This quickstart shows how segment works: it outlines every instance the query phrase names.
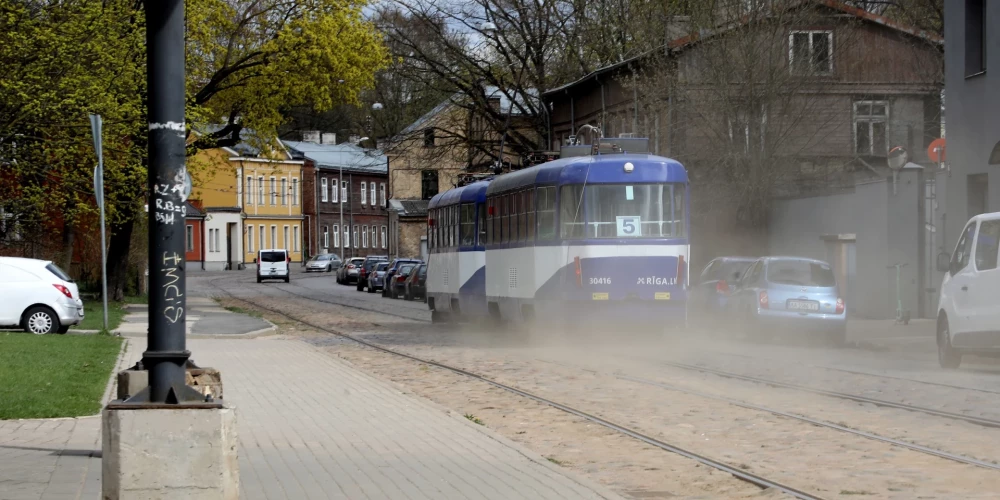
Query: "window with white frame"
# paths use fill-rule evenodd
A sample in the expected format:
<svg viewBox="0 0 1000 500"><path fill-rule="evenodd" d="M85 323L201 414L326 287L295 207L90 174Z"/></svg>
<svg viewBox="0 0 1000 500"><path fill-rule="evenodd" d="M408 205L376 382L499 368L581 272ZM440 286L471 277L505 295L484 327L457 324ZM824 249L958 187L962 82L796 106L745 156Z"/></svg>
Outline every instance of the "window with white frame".
<svg viewBox="0 0 1000 500"><path fill-rule="evenodd" d="M193 225L186 225L186 232L185 236L186 242L186 251L191 253L194 249L194 229Z"/></svg>
<svg viewBox="0 0 1000 500"><path fill-rule="evenodd" d="M266 248L267 248L266 243L266 237L265 226L260 224L259 228L259 232L260 244L259 249L262 250Z"/></svg>
<svg viewBox="0 0 1000 500"><path fill-rule="evenodd" d="M328 182L327 178L321 178L321 202L328 202Z"/></svg>
<svg viewBox="0 0 1000 500"><path fill-rule="evenodd" d="M329 227L327 226L323 226L323 248L329 248ZM336 231L336 226L335 229Z"/></svg>
<svg viewBox="0 0 1000 500"><path fill-rule="evenodd" d="M370 205L375 206L377 202L376 195L376 185L373 181L370 184Z"/></svg>
<svg viewBox="0 0 1000 500"><path fill-rule="evenodd" d="M378 248L378 228L375 224L370 226L371 236L371 248Z"/></svg>
<svg viewBox="0 0 1000 500"><path fill-rule="evenodd" d="M803 31L792 31L789 36L789 65L792 72L799 74L830 75L833 70L833 31L805 30Z"/></svg>
<svg viewBox="0 0 1000 500"><path fill-rule="evenodd" d="M386 187L385 183L380 183L379 188L379 192L380 206L385 207L386 205Z"/></svg>
<svg viewBox="0 0 1000 500"><path fill-rule="evenodd" d="M265 199L264 188L265 190L264 181L264 176L259 176L257 186L258 194L258 198L257 205L265 205Z"/></svg>
<svg viewBox="0 0 1000 500"><path fill-rule="evenodd" d="M336 178L334 178L331 186L329 190L330 202L337 203L339 198L338 193L339 191L338 186L338 182ZM324 200L327 196L326 192L327 188L325 183L323 186L324 195L323 193Z"/></svg>
<svg viewBox="0 0 1000 500"><path fill-rule="evenodd" d="M344 246L346 248L350 248L350 244L351 242L349 228L348 226L344 226L343 228Z"/></svg>
<svg viewBox="0 0 1000 500"><path fill-rule="evenodd" d="M288 203L288 178L281 178L281 204L287 207Z"/></svg>
<svg viewBox="0 0 1000 500"><path fill-rule="evenodd" d="M339 248L339 225L334 225L332 230L333 238L333 247L335 248Z"/></svg>
<svg viewBox="0 0 1000 500"><path fill-rule="evenodd" d="M359 238L359 226L355 225L353 227L353 234L352 238L355 243L356 248L357 246L358 248L361 242Z"/></svg>
<svg viewBox="0 0 1000 500"><path fill-rule="evenodd" d="M867 100L854 102L854 120L855 152L860 155L875 156L886 156L888 151L887 134L888 111L889 107L888 101Z"/></svg>
<svg viewBox="0 0 1000 500"><path fill-rule="evenodd" d="M387 228L385 225L381 226L381 248L386 249L387 247Z"/></svg>
<svg viewBox="0 0 1000 500"><path fill-rule="evenodd" d="M276 206L277 202L277 190L276 177L272 176L270 179L270 205Z"/></svg>
<svg viewBox="0 0 1000 500"><path fill-rule="evenodd" d="M766 107L762 105L754 107L757 110L736 108L732 110L731 115L728 119L728 130L729 138L734 147L748 153L752 147L758 147L763 151L765 143L767 119Z"/></svg>
<svg viewBox="0 0 1000 500"><path fill-rule="evenodd" d="M245 205L253 205L253 176L246 176L246 183L244 187L245 195Z"/></svg>
<svg viewBox="0 0 1000 500"><path fill-rule="evenodd" d="M294 224L293 229L293 251L298 252L300 251L300 247L299 226Z"/></svg>
<svg viewBox="0 0 1000 500"><path fill-rule="evenodd" d="M214 244L215 252L221 252L220 237L220 229L215 229L214 232Z"/></svg>
<svg viewBox="0 0 1000 500"><path fill-rule="evenodd" d="M270 249L275 249L279 248L277 245L277 226L272 224L270 228L271 230L270 244L271 243Z"/></svg>
<svg viewBox="0 0 1000 500"><path fill-rule="evenodd" d="M348 182L346 181L341 181L341 203L345 203L347 201L348 197Z"/></svg>
<svg viewBox="0 0 1000 500"><path fill-rule="evenodd" d="M210 253L214 252L214 233L215 229L210 228L208 231L208 243L207 241L208 252Z"/></svg>
<svg viewBox="0 0 1000 500"><path fill-rule="evenodd" d="M368 248L368 227L363 225L361 227L362 240L362 244L361 247L364 248Z"/></svg>
<svg viewBox="0 0 1000 500"><path fill-rule="evenodd" d="M247 249L248 253L254 253L254 246L255 242L254 237L254 228L252 225L248 225L247 230Z"/></svg>
<svg viewBox="0 0 1000 500"><path fill-rule="evenodd" d="M367 204L366 203L366 182L362 181L360 185L360 201L361 205Z"/></svg>
<svg viewBox="0 0 1000 500"><path fill-rule="evenodd" d="M282 248L287 250L291 250L292 248L290 237L289 225L285 225L283 228L283 244Z"/></svg>
<svg viewBox="0 0 1000 500"><path fill-rule="evenodd" d="M299 178L292 178L292 205L299 205Z"/></svg>

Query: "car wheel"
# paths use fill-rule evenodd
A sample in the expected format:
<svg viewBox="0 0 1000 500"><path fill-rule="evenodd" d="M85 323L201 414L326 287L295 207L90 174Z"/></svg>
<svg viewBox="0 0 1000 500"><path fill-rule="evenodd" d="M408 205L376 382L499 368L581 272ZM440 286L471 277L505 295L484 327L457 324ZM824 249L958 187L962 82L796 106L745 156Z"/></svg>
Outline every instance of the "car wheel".
<svg viewBox="0 0 1000 500"><path fill-rule="evenodd" d="M374 287L370 286L369 286L367 292L373 294L377 291L376 290Z"/></svg>
<svg viewBox="0 0 1000 500"><path fill-rule="evenodd" d="M332 266L327 266L326 271L328 273L332 272Z"/></svg>
<svg viewBox="0 0 1000 500"><path fill-rule="evenodd" d="M24 329L29 333L40 335L58 331L61 327L58 319L52 310L46 307L36 307L31 309L25 314L24 321Z"/></svg>
<svg viewBox="0 0 1000 500"><path fill-rule="evenodd" d="M259 276L258 278L257 276L256 281L258 284L262 282L262 280Z"/></svg>
<svg viewBox="0 0 1000 500"><path fill-rule="evenodd" d="M285 283L289 283L290 281L290 277L285 277L284 280Z"/></svg>
<svg viewBox="0 0 1000 500"><path fill-rule="evenodd" d="M407 289L404 295L404 299L408 301L412 301L413 299L413 297L409 289Z"/></svg>
<svg viewBox="0 0 1000 500"><path fill-rule="evenodd" d="M960 366L962 355L953 348L950 343L950 335L947 317L942 316L938 322L938 356L940 367L947 369L954 369Z"/></svg>
<svg viewBox="0 0 1000 500"><path fill-rule="evenodd" d="M58 330L57 331L58 334L67 334L70 328L69 324L64 326L60 326Z"/></svg>

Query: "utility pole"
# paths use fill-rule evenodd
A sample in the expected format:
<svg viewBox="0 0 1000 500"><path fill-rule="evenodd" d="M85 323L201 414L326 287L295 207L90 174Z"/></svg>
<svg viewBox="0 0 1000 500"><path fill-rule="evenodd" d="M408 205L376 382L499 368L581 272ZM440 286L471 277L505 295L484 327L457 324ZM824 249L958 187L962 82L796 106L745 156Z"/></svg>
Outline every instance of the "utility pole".
<svg viewBox="0 0 1000 500"><path fill-rule="evenodd" d="M206 402L205 396L185 384L185 372L190 353L186 348L185 209L191 187L185 164L186 129L185 124L185 45L184 0L145 0L147 27L148 144L149 248L149 324L147 349L143 354L142 364L148 372L148 387L124 401L123 405L140 404L155 405Z"/></svg>

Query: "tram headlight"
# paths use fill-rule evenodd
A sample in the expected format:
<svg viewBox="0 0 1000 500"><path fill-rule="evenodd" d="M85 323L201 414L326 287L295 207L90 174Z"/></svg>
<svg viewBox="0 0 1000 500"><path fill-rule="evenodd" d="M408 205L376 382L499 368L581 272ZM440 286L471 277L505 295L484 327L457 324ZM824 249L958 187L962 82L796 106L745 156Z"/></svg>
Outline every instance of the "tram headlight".
<svg viewBox="0 0 1000 500"><path fill-rule="evenodd" d="M634 164L630 162L626 162L624 165L624 172L629 173L633 172L634 168Z"/></svg>

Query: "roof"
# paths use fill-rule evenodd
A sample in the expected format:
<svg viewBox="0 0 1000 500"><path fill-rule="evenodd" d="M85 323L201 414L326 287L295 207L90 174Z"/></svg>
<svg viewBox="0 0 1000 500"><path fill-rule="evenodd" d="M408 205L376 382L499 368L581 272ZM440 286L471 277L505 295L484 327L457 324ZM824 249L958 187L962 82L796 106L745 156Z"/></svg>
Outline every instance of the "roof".
<svg viewBox="0 0 1000 500"><path fill-rule="evenodd" d="M205 213L200 210L190 202L186 202L186 207L185 218L205 218Z"/></svg>
<svg viewBox="0 0 1000 500"><path fill-rule="evenodd" d="M398 135L405 136L422 130L431 119L445 110L449 106L458 102L464 98L466 94L462 92L457 92L443 101L402 130ZM511 101L507 95L496 86L486 86L483 91L488 98L499 97L501 111L510 110L511 115L518 115L522 114L520 110L515 107L511 107ZM527 89L527 93L531 94L533 97L537 97L537 91L533 89Z"/></svg>
<svg viewBox="0 0 1000 500"><path fill-rule="evenodd" d="M489 183L486 195L492 195L536 184L552 184L619 183L684 183L688 181L686 169L677 161L660 156L645 154L611 154L607 155L568 157L534 166L499 176ZM635 169L630 173L625 173L623 167L626 163L632 163Z"/></svg>
<svg viewBox="0 0 1000 500"><path fill-rule="evenodd" d="M298 141L282 141L295 157L302 157L313 161L318 168L325 169L343 169L352 171L386 175L388 171L387 158L381 151L364 148L350 143L332 144L320 144Z"/></svg>
<svg viewBox="0 0 1000 500"><path fill-rule="evenodd" d="M705 30L669 41L665 45L617 63L600 68L578 79L544 92L543 96L549 95L566 90L579 84L629 65L665 49L669 52L680 51L698 42L746 25L750 20L747 16L737 21L720 26L713 30ZM819 6L824 6L856 17L860 19L882 25L900 32L937 44L944 44L944 38L939 35L894 21L884 16L878 15L860 8L851 6L841 1L833 0L803 0L796 5L789 4L790 7L810 3L814 3Z"/></svg>
<svg viewBox="0 0 1000 500"><path fill-rule="evenodd" d="M397 212L402 217L422 217L427 215L428 211L429 200L392 199L389 202L392 209Z"/></svg>
<svg viewBox="0 0 1000 500"><path fill-rule="evenodd" d="M246 142L247 138L255 135L253 129L243 128L240 131L240 142L233 146L227 146L227 148L244 157L255 157L259 156L261 152L259 148L253 146ZM206 125L196 125L195 132L201 134L211 134L222 130L226 126L219 124L210 124Z"/></svg>
<svg viewBox="0 0 1000 500"><path fill-rule="evenodd" d="M470 203L478 201L480 202L485 201L485 194L490 181L484 180L446 191L434 196L428 203L428 209L464 202Z"/></svg>

